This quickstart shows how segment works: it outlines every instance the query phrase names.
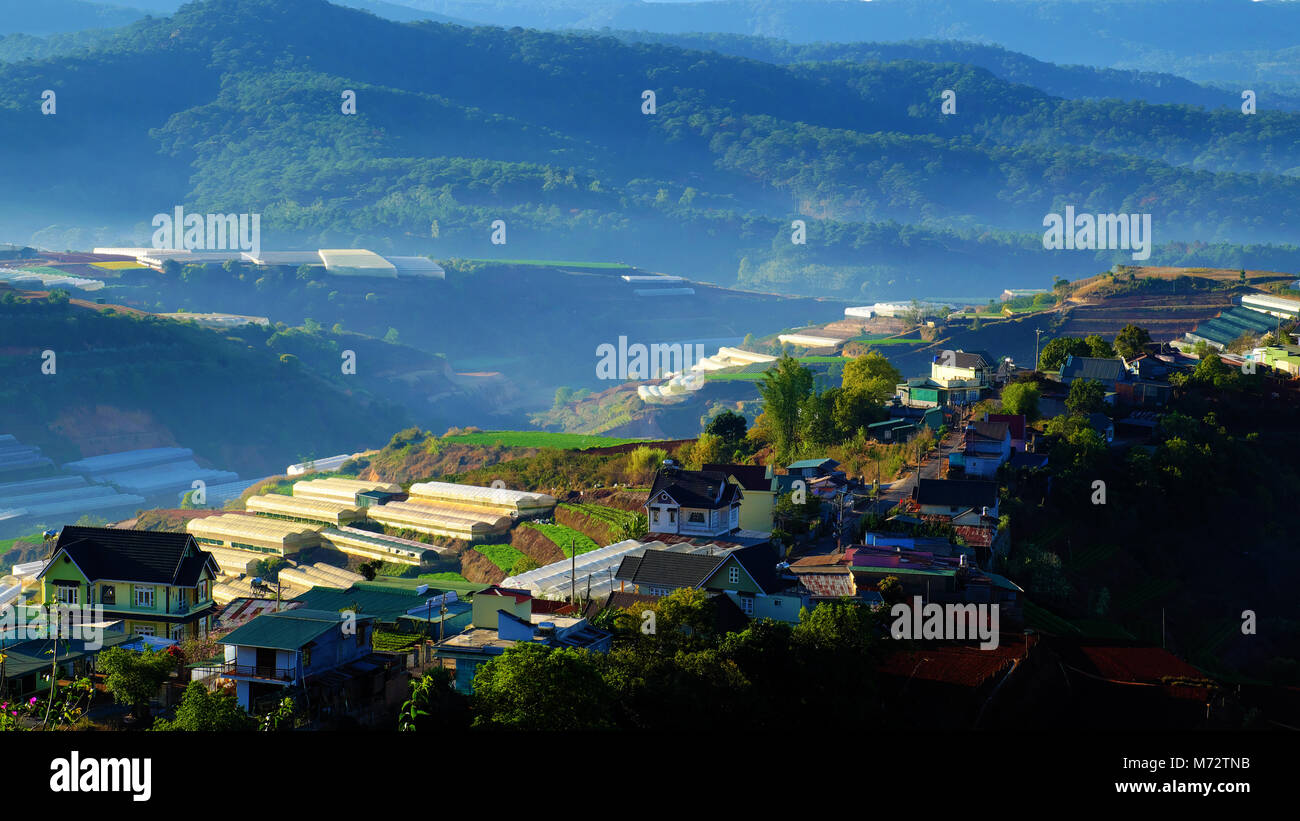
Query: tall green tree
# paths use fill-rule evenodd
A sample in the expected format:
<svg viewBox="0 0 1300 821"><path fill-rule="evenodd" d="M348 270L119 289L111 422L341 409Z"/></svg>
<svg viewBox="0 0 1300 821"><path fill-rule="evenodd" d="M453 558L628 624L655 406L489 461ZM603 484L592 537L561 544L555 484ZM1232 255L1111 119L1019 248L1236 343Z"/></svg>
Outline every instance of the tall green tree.
<svg viewBox="0 0 1300 821"><path fill-rule="evenodd" d="M602 676L603 657L585 650L570 648L553 648L534 642L517 644L478 668L474 678L472 702L475 713L474 726L514 730L588 730L612 728L615 724L615 695Z"/></svg>
<svg viewBox="0 0 1300 821"><path fill-rule="evenodd" d="M1088 344L1084 339L1076 337L1061 337L1050 341L1045 344L1040 352L1039 369L1045 371L1054 371L1059 369L1068 356L1087 356L1091 354Z"/></svg>
<svg viewBox="0 0 1300 821"><path fill-rule="evenodd" d="M896 387L903 379L901 372L883 355L875 351L870 351L853 359L845 365L842 381L843 388L848 391L861 391L877 404L882 404L894 395Z"/></svg>
<svg viewBox="0 0 1300 821"><path fill-rule="evenodd" d="M139 653L112 646L100 652L96 662L96 669L105 675L104 687L117 702L130 705L135 716L142 721L147 721L149 712L149 702L158 692L175 666L174 658L168 653L146 649Z"/></svg>
<svg viewBox="0 0 1300 821"><path fill-rule="evenodd" d="M1038 384L1034 382L1019 382L1008 385L1003 391L1001 397L1003 413L1024 415L1028 422L1036 421L1041 415L1039 405L1041 394Z"/></svg>
<svg viewBox="0 0 1300 821"><path fill-rule="evenodd" d="M1068 410L1073 414L1087 414L1099 411L1104 407L1105 389L1100 381L1086 379L1077 379L1071 383L1065 403Z"/></svg>
<svg viewBox="0 0 1300 821"><path fill-rule="evenodd" d="M1114 346L1117 353L1127 359L1133 359L1144 351L1146 345L1152 341L1150 334L1147 330L1134 324L1130 323L1125 325L1115 337Z"/></svg>
<svg viewBox="0 0 1300 821"><path fill-rule="evenodd" d="M797 451L799 415L805 401L813 389L813 373L792 356L782 355L773 368L767 371L759 388L762 396L774 447L778 458L783 461L787 460Z"/></svg>
<svg viewBox="0 0 1300 821"><path fill-rule="evenodd" d="M744 439L747 432L747 422L743 415L734 411L726 409L712 417L703 432L718 436L732 449L738 447Z"/></svg>

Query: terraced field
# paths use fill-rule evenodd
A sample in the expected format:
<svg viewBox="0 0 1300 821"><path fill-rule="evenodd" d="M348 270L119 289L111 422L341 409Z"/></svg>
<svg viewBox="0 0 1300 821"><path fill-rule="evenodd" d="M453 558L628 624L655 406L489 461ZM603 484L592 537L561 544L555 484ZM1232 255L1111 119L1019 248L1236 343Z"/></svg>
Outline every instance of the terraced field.
<svg viewBox="0 0 1300 821"><path fill-rule="evenodd" d="M1099 334L1109 339L1131 322L1147 329L1156 341L1178 338L1195 327L1197 323L1211 318L1232 307L1232 294L1223 290L1179 295L1165 294L1112 297L1094 304L1071 305L1061 311L1065 320L1057 333L1061 335L1080 336Z"/></svg>

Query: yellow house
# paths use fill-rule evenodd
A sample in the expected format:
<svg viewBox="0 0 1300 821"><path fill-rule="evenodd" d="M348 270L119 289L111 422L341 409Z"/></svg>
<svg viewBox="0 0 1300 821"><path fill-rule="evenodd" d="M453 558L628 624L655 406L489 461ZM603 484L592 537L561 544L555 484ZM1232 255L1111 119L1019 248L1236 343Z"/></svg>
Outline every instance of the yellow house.
<svg viewBox="0 0 1300 821"><path fill-rule="evenodd" d="M53 553L39 575L43 603L75 607L101 607L104 620L125 620L127 633L181 640L205 636L214 625L216 606L211 593L219 569L212 555L201 549L190 534L72 526L63 527Z"/></svg>
<svg viewBox="0 0 1300 821"><path fill-rule="evenodd" d="M719 472L726 475L729 482L740 487L743 491L739 515L739 525L741 529L767 533L772 531L774 510L778 487L770 466L748 465L709 464L702 467L704 471Z"/></svg>

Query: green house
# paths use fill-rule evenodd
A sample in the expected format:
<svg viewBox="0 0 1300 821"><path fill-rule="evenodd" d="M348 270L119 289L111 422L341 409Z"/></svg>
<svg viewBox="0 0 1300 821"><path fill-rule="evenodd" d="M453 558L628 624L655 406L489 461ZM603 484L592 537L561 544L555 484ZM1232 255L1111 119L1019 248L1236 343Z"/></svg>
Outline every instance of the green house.
<svg viewBox="0 0 1300 821"><path fill-rule="evenodd" d="M101 608L103 620L124 620L126 633L180 640L205 636L215 623L216 606L211 592L219 567L210 553L202 550L190 534L107 528L66 526L61 530L53 554L40 573L42 603Z"/></svg>

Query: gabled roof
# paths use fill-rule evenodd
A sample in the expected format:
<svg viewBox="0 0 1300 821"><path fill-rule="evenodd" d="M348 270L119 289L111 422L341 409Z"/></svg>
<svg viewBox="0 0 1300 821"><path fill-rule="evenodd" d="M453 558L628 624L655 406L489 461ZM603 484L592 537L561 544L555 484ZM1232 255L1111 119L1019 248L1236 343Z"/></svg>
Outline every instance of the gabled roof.
<svg viewBox="0 0 1300 821"><path fill-rule="evenodd" d="M735 559L764 593L777 593L789 586L780 577L776 570L778 555L775 549L770 543L766 543L739 549L721 558L717 565L701 583L707 582L730 559Z"/></svg>
<svg viewBox="0 0 1300 821"><path fill-rule="evenodd" d="M1020 414L987 414L987 422L1003 422L1007 424L1012 438L1018 440L1023 440L1025 436L1026 421L1024 415Z"/></svg>
<svg viewBox="0 0 1300 821"><path fill-rule="evenodd" d="M720 473L736 479L744 490L751 491L773 491L773 478L767 475L768 467L761 465L705 464L702 471Z"/></svg>
<svg viewBox="0 0 1300 821"><path fill-rule="evenodd" d="M660 493L665 493L682 507L714 509L726 507L739 500L741 493L737 486L729 482L726 474L714 471L693 471L676 468L659 470L647 499L647 505L657 498Z"/></svg>
<svg viewBox="0 0 1300 821"><path fill-rule="evenodd" d="M640 559L631 575L624 575L629 566L628 557L624 559L615 575L616 579L639 585L673 588L684 587L698 587L724 560L727 556L711 556L703 554L689 554L658 550L647 550Z"/></svg>
<svg viewBox="0 0 1300 821"><path fill-rule="evenodd" d="M968 424L967 432L973 434L976 439L986 439L990 441L1001 443L1007 440L1010 434L1010 427L1008 423L995 421L976 421Z"/></svg>
<svg viewBox="0 0 1300 821"><path fill-rule="evenodd" d="M86 527L69 525L62 528L50 561L41 572L43 576L61 553L70 558L91 582L102 579L151 584L191 587L197 585L204 567L208 567L215 576L220 571L211 554L202 550L190 534L110 528Z"/></svg>
<svg viewBox="0 0 1300 821"><path fill-rule="evenodd" d="M342 612L297 608L292 610L263 614L231 632L221 640L221 644L292 651L301 649L322 636L339 627L347 616ZM355 618L358 622L373 620L373 616L357 614Z"/></svg>
<svg viewBox="0 0 1300 821"><path fill-rule="evenodd" d="M1086 379L1098 381L1117 381L1122 380L1125 370L1123 361L1118 358L1109 358L1087 357L1070 355L1062 365L1060 371L1061 379Z"/></svg>
<svg viewBox="0 0 1300 821"><path fill-rule="evenodd" d="M950 480L921 478L918 482L916 493L916 501L922 505L931 505L970 508L995 507L998 501L998 486L995 482L976 480Z"/></svg>
<svg viewBox="0 0 1300 821"><path fill-rule="evenodd" d="M951 360L946 360L939 355L934 356L933 363L942 364L965 369L974 369L992 367L993 357L985 351L975 351L971 352L955 351Z"/></svg>

